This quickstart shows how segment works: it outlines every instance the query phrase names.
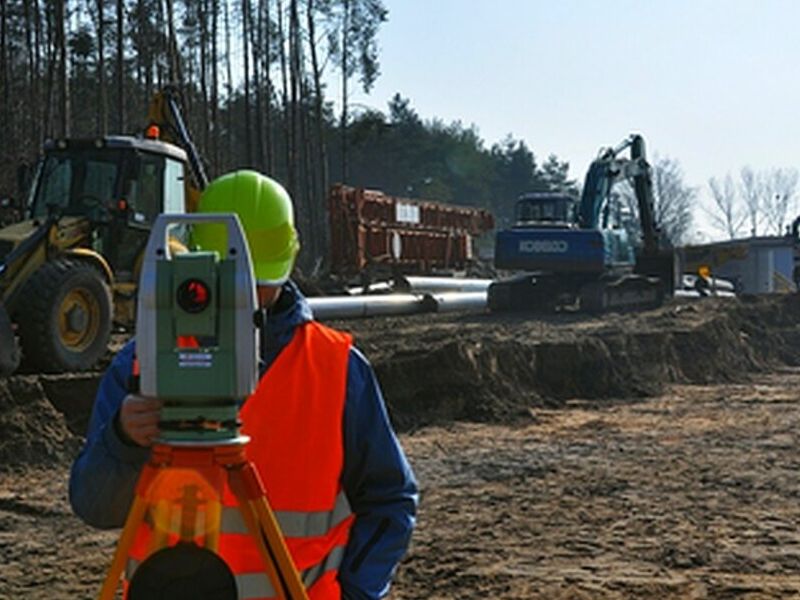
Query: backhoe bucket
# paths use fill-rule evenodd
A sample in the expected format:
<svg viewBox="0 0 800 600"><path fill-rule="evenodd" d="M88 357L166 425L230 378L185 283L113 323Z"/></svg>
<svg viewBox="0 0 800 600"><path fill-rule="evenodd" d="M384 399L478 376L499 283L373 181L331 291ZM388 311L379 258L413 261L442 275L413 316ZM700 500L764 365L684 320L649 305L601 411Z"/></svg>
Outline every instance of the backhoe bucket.
<svg viewBox="0 0 800 600"><path fill-rule="evenodd" d="M20 360L20 354L12 327L10 318L4 306L0 303L0 376L6 376L12 373L18 368Z"/></svg>

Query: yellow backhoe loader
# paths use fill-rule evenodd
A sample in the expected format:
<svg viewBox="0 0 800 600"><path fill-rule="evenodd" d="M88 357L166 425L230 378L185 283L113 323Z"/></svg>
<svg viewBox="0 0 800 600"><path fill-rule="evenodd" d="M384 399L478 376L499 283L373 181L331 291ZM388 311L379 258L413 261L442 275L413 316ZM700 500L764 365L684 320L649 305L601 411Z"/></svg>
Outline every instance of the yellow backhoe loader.
<svg viewBox="0 0 800 600"><path fill-rule="evenodd" d="M148 116L149 125L144 136L108 136L96 139L48 140L32 176L24 221L0 229L0 375L15 371L22 360L28 369L43 372L58 372L90 369L104 355L113 325L131 327L135 320L135 299L142 253L153 221L158 214L192 211L208 177L182 118L179 94L170 86L154 95Z"/></svg>

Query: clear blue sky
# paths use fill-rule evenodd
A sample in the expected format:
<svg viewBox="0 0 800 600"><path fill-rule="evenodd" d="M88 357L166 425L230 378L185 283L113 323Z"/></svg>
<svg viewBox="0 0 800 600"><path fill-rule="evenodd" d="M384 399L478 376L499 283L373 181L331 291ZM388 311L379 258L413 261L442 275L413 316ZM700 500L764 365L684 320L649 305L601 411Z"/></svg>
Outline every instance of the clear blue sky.
<svg viewBox="0 0 800 600"><path fill-rule="evenodd" d="M509 134L524 140L541 159L552 152L571 163L571 176L580 178L600 146L612 145L634 131L644 134L650 152L679 160L689 184L705 188L709 177L737 174L740 168L798 167L800 149L800 0L384 0L390 16L379 32L381 75L369 96L355 91L350 100L384 110L396 91L408 98L421 117L474 124L488 146Z"/></svg>

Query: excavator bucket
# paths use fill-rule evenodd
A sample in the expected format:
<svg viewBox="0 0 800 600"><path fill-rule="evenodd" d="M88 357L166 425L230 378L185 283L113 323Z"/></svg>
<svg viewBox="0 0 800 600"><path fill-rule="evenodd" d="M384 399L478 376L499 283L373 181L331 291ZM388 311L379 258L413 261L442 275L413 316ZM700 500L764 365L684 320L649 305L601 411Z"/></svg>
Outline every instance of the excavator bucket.
<svg viewBox="0 0 800 600"><path fill-rule="evenodd" d="M9 315L2 303L0 303L0 376L5 376L9 375L15 371L19 365L20 359L20 355Z"/></svg>

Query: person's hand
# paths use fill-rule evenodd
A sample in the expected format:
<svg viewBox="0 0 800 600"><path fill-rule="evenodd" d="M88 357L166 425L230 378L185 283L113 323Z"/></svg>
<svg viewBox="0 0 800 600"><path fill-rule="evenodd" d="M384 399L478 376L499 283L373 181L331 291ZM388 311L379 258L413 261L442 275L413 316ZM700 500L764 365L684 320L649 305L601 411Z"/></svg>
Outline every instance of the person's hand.
<svg viewBox="0 0 800 600"><path fill-rule="evenodd" d="M160 432L158 426L162 402L158 399L129 394L124 399L119 414L119 429L123 436L133 443L143 447L150 447L158 437Z"/></svg>

